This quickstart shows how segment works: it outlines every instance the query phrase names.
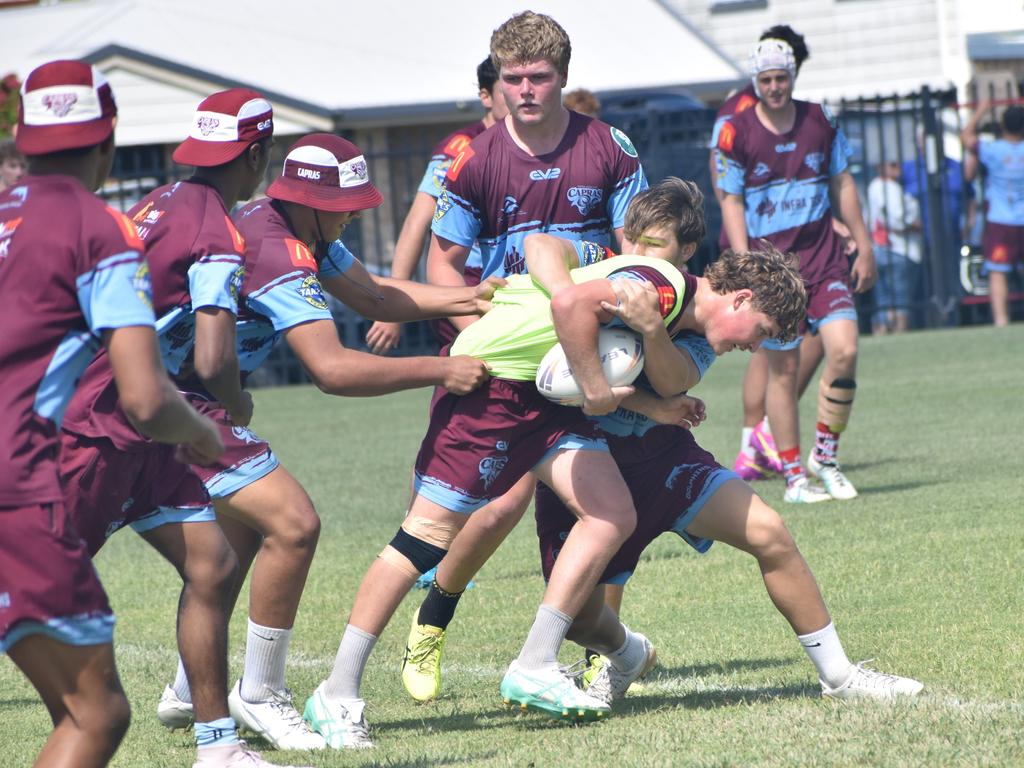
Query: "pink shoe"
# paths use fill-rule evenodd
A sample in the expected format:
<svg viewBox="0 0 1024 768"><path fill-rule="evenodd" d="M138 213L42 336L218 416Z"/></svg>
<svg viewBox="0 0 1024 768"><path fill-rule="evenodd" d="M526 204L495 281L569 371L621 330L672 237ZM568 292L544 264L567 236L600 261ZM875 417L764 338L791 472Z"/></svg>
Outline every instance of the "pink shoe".
<svg viewBox="0 0 1024 768"><path fill-rule="evenodd" d="M771 473L782 474L783 470L782 462L778 452L772 435L763 428L764 421L760 421L755 428L750 439L750 445L754 448L758 465Z"/></svg>
<svg viewBox="0 0 1024 768"><path fill-rule="evenodd" d="M763 457L759 454L753 458L742 452L737 455L734 465L734 470L743 481L751 482L760 480L769 479L775 473L764 464Z"/></svg>

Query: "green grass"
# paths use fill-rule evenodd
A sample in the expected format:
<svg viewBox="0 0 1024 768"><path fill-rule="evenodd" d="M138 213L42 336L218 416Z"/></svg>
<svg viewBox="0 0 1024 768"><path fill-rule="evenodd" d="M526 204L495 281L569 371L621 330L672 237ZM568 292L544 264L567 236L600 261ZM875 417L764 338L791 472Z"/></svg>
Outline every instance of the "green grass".
<svg viewBox="0 0 1024 768"><path fill-rule="evenodd" d="M766 596L752 558L718 544L703 558L668 535L650 547L627 592L623 618L655 641L661 662L640 694L628 696L611 721L571 728L502 709L497 689L504 668L517 652L543 592L532 522L526 519L464 597L446 649L445 696L430 705L416 705L404 695L398 672L409 616L422 594L413 592L377 645L363 683L377 749L364 753L270 754L270 760L326 766L633 766L846 766L850 765L1005 766L1024 764L1024 553L1024 325L1006 329L975 328L863 340L853 427L842 440L842 456L861 498L782 511L821 586L851 659L875 658L877 668L920 678L928 687L919 699L910 703L841 705L818 698L813 668ZM256 431L270 439L285 465L306 485L324 520L322 539L296 625L288 677L300 704L329 669L360 576L398 526L406 506L409 471L426 423L427 391L359 401L328 398L306 387L257 391ZM192 759L191 734L164 732L155 719L155 701L175 670L173 619L178 587L172 570L129 531L114 537L97 562L119 617L116 655L135 718L113 766L188 766ZM48 719L34 692L9 662L0 662L0 766L27 766L50 730ZM734 353L717 364L696 392L708 402L709 419L698 438L726 464L734 457L740 424L739 383L746 357ZM240 672L245 612L237 610L232 625L232 671ZM802 406L804 444L808 447L815 403L807 399ZM757 486L769 503L781 506L782 483Z"/></svg>

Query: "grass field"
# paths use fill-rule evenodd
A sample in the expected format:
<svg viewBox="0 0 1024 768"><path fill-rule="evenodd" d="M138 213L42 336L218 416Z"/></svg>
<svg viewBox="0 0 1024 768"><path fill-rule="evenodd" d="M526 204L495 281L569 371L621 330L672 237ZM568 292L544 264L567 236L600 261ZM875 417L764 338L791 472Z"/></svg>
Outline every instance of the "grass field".
<svg viewBox="0 0 1024 768"><path fill-rule="evenodd" d="M649 549L626 593L623 619L655 641L661 662L639 695L630 695L605 723L573 728L503 709L498 694L499 679L526 634L542 592L532 520L527 518L466 594L447 640L444 697L425 706L407 699L398 672L410 615L423 593L412 593L377 646L363 683L376 749L361 753L269 754L270 760L324 766L377 765L407 768L438 765L491 766L1024 766L1024 325L1007 329L975 328L863 340L853 427L842 440L842 457L861 495L857 500L781 510L819 582L850 657L926 682L926 691L913 702L839 704L819 698L813 667L767 598L752 558L719 544L700 557L673 536L664 536ZM258 390L255 426L309 490L324 520L322 539L296 625L288 678L300 707L333 662L343 623L362 574L400 522L407 500L408 473L426 422L427 391L360 401L327 398L309 387ZM135 717L114 766L189 766L194 755L190 733L167 733L155 720L155 703L175 669L173 618L179 588L172 570L129 531L110 541L96 561L118 614L117 658ZM0 766L28 766L49 731L49 721L34 692L9 661L0 661ZM739 352L722 358L695 393L707 400L709 417L697 438L727 464L735 454L740 422L739 384L746 356ZM245 610L238 609L232 624L232 671L241 670ZM802 402L804 445L809 446L815 403ZM768 502L781 506L782 482L757 486ZM575 649L567 644L562 660L574 661Z"/></svg>

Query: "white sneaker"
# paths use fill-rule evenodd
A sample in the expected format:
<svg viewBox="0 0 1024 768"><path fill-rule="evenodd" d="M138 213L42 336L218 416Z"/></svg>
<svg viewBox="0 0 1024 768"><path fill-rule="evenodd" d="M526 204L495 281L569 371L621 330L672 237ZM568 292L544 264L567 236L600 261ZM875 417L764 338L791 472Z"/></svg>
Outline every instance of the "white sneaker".
<svg viewBox="0 0 1024 768"><path fill-rule="evenodd" d="M202 748L197 750L197 758L192 768L313 768L309 766L283 766L265 761L260 754L247 748L244 740L237 743L228 745Z"/></svg>
<svg viewBox="0 0 1024 768"><path fill-rule="evenodd" d="M500 692L506 704L517 703L523 709L532 709L556 719L585 721L601 719L611 712L608 704L580 690L569 676L556 666L539 669L521 669L518 660L514 660L510 665L500 685Z"/></svg>
<svg viewBox="0 0 1024 768"><path fill-rule="evenodd" d="M157 706L157 717L164 726L171 730L186 729L192 726L194 721L193 703L180 700L171 686L166 685Z"/></svg>
<svg viewBox="0 0 1024 768"><path fill-rule="evenodd" d="M322 682L307 701L304 710L304 718L311 728L322 736L328 746L334 749L354 748L355 749L370 748L374 746L369 736L369 728L362 710L351 712L339 703L328 699L324 694L323 690L326 683Z"/></svg>
<svg viewBox="0 0 1024 768"><path fill-rule="evenodd" d="M617 669L607 658L586 690L587 694L610 705L615 700L623 698L632 683L647 674L654 666L657 660L656 650L648 639L640 633L635 633L637 638L642 642L644 649L644 656L633 670L625 673Z"/></svg>
<svg viewBox="0 0 1024 768"><path fill-rule="evenodd" d="M822 488L810 484L806 477L803 477L798 480L788 485L784 495L784 501L790 503L814 503L831 500L833 497Z"/></svg>
<svg viewBox="0 0 1024 768"><path fill-rule="evenodd" d="M822 463L815 458L812 452L807 461L808 470L821 481L828 494L833 498L839 500L848 500L857 497L858 493L855 488L841 471L838 463Z"/></svg>
<svg viewBox="0 0 1024 768"><path fill-rule="evenodd" d="M244 728L264 738L276 749L289 750L318 750L326 748L326 743L323 737L310 729L294 706L291 692L287 688L284 692L272 691L270 699L262 702L247 702L240 695L240 679L232 689L228 697L229 711L240 729Z"/></svg>
<svg viewBox="0 0 1024 768"><path fill-rule="evenodd" d="M866 667L867 662L860 662L854 665L849 679L841 685L832 689L823 681L819 680L823 696L840 699L890 699L902 696L915 696L924 688L923 683L913 679L881 673Z"/></svg>

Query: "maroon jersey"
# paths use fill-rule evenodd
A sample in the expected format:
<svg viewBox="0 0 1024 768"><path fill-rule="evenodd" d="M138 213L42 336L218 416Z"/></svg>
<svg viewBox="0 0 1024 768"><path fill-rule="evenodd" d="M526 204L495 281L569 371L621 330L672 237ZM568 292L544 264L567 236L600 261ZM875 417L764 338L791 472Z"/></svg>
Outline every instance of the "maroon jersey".
<svg viewBox="0 0 1024 768"><path fill-rule="evenodd" d="M715 171L716 179L721 178L725 171L725 161L721 153L717 148L718 139L722 126L735 115L757 105L758 99L757 94L752 83L748 84L728 98L720 107L717 112L709 147L715 162ZM725 250L730 246L724 226L720 230L718 243L720 250Z"/></svg>
<svg viewBox="0 0 1024 768"><path fill-rule="evenodd" d="M153 325L147 273L140 240L130 221L90 193L78 180L68 176L30 176L0 195L0 348L0 508L59 502L62 497L56 474L57 432L64 410L81 373L100 346L101 331L126 326Z"/></svg>
<svg viewBox="0 0 1024 768"><path fill-rule="evenodd" d="M146 255L151 270L153 301L163 362L173 377L184 378L190 373L195 324L193 311L201 307L214 306L238 314L238 294L244 273L244 240L232 223L221 197L213 187L193 179L157 188L129 211L146 246ZM68 409L64 424L66 431L89 437L108 437L120 450L139 450L149 443L131 425L118 406L116 389L106 355L102 352L90 365Z"/></svg>
<svg viewBox="0 0 1024 768"><path fill-rule="evenodd" d="M482 121L477 121L458 129L441 140L434 148L418 190L435 198L440 194L448 168L453 160L468 147L473 138L484 132L487 128Z"/></svg>
<svg viewBox="0 0 1024 768"><path fill-rule="evenodd" d="M585 240L611 246L613 230L622 226L630 199L648 186L635 149L626 134L604 123L571 111L569 124L559 145L549 154L533 157L516 145L503 121L478 136L449 166L444 187L438 200L432 230L440 237L466 247L479 243L483 276L517 274L525 271L522 240L531 233L548 232L570 240Z"/></svg>
<svg viewBox="0 0 1024 768"><path fill-rule="evenodd" d="M795 116L793 127L785 134L774 134L762 124L754 108L737 114L720 128L718 146L725 158L726 168L717 185L727 193L741 196L744 201L746 229L751 248L755 248L758 240L767 240L781 251L794 253L799 257L801 274L806 284L813 286L831 279L846 279L849 269L842 247L831 226L830 180L847 169L851 151L834 118L823 105L794 100Z"/></svg>

